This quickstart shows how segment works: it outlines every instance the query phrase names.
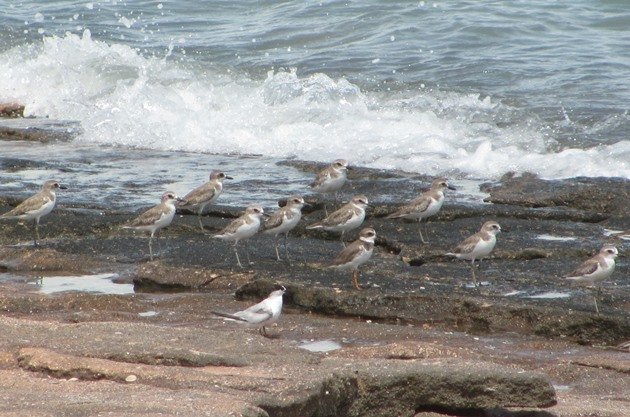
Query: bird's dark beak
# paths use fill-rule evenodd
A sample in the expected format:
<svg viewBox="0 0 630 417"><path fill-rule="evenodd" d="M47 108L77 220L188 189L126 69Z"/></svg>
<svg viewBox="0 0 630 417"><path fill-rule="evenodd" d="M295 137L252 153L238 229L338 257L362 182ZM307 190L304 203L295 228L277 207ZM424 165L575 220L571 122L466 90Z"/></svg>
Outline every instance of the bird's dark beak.
<svg viewBox="0 0 630 417"><path fill-rule="evenodd" d="M185 202L185 200L179 197L176 197L176 201L181 203Z"/></svg>
<svg viewBox="0 0 630 417"><path fill-rule="evenodd" d="M58 188L60 189L64 189L62 190L68 189L68 187L61 185L60 184Z"/></svg>
<svg viewBox="0 0 630 417"><path fill-rule="evenodd" d="M447 184L447 188L451 190L457 190L457 188L449 184L448 186Z"/></svg>
<svg viewBox="0 0 630 417"><path fill-rule="evenodd" d="M348 170L352 170L355 168L350 167L352 166L347 166L346 169Z"/></svg>
<svg viewBox="0 0 630 417"><path fill-rule="evenodd" d="M226 174L225 179L231 179L229 180L234 179L233 177L229 176L228 176Z"/></svg>

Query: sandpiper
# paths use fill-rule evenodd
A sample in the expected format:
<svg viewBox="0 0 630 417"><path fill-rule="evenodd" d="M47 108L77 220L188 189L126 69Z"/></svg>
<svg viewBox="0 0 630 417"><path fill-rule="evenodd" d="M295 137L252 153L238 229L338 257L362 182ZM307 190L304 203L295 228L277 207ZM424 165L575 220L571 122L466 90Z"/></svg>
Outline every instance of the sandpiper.
<svg viewBox="0 0 630 417"><path fill-rule="evenodd" d="M615 268L615 259L619 253L615 246L607 244L600 249L599 253L585 261L574 271L565 278L571 280L579 284L589 286L597 285L597 295L601 289L599 283L611 276ZM596 294L594 296L595 311L599 314Z"/></svg>
<svg viewBox="0 0 630 417"><path fill-rule="evenodd" d="M251 205L245 210L244 214L230 223L219 233L212 237L232 242L237 261L238 266L243 268L238 253L237 246L239 241L248 239L257 233L261 224L261 219L264 215L264 211L262 207L258 205ZM247 253L248 263L251 264L248 251Z"/></svg>
<svg viewBox="0 0 630 417"><path fill-rule="evenodd" d="M281 260L278 249L278 235L284 234L284 244L287 261L290 262L289 254L287 244L288 233L296 227L300 220L302 215L301 210L304 207L305 203L304 199L300 196L292 196L287 199L286 205L277 210L266 219L262 226L262 232L266 234L272 234L274 237L274 244L277 260Z"/></svg>
<svg viewBox="0 0 630 417"><path fill-rule="evenodd" d="M335 259L330 267L339 270L352 270L352 284L357 289L361 289L358 283L358 277L359 275L358 268L369 260L373 252L376 236L376 231L372 228L365 228L360 231L358 239L346 247Z"/></svg>
<svg viewBox="0 0 630 417"><path fill-rule="evenodd" d="M309 229L321 229L334 232L341 232L341 241L345 247L345 243L343 240L345 232L358 228L364 221L366 213L365 208L369 206L367 197L363 195L357 195L352 198L351 201L329 215L322 220L306 227Z"/></svg>
<svg viewBox="0 0 630 417"><path fill-rule="evenodd" d="M147 210L134 219L121 227L125 229L132 229L150 233L149 243L150 259L153 260L152 241L156 233L161 229L170 225L175 215L176 211L175 202L181 200L172 192L167 190L162 196L159 204Z"/></svg>
<svg viewBox="0 0 630 417"><path fill-rule="evenodd" d="M444 190L447 188L455 191L455 187L451 186L445 178L438 178L433 181L430 189L408 203L401 207L393 213L387 216L387 218L402 218L406 219L417 220L419 225L419 232L422 243L429 243L425 239L422 233L421 226L422 220L434 215L438 213L442 206L444 201Z"/></svg>
<svg viewBox="0 0 630 417"><path fill-rule="evenodd" d="M38 246L38 240L40 239L39 230L39 226L40 218L48 214L54 209L56 202L56 189L67 189L67 187L63 186L56 180L49 180L44 182L39 192L25 200L13 209L0 217L2 219L34 220L35 229L34 242L34 246Z"/></svg>
<svg viewBox="0 0 630 417"><path fill-rule="evenodd" d="M218 170L212 170L209 176L209 181L202 185L194 189L184 196L181 202L176 206L183 208L189 209L197 212L200 227L202 231L204 230L201 217L205 208L217 200L223 189L223 180L226 179L234 179L233 178Z"/></svg>
<svg viewBox="0 0 630 417"><path fill-rule="evenodd" d="M332 163L317 174L315 180L310 183L310 187L317 193L337 193L347 181L348 162L344 159L335 159ZM327 216L328 215L326 205L323 205Z"/></svg>
<svg viewBox="0 0 630 417"><path fill-rule="evenodd" d="M257 327L263 336L268 337L265 327L274 324L279 318L281 313L283 302L283 295L287 289L282 285L281 289L271 292L267 298L256 304L244 310L236 312L232 314L214 311L211 311L212 314L243 324L249 327Z"/></svg>
<svg viewBox="0 0 630 417"><path fill-rule="evenodd" d="M458 245L452 252L446 253L449 256L454 256L459 259L471 260L471 265L472 277L474 285L478 285L475 274L475 268L474 263L478 258L481 262L482 258L490 254L496 245L496 236L501 230L500 225L494 221L486 221L483 225L480 231L467 238Z"/></svg>

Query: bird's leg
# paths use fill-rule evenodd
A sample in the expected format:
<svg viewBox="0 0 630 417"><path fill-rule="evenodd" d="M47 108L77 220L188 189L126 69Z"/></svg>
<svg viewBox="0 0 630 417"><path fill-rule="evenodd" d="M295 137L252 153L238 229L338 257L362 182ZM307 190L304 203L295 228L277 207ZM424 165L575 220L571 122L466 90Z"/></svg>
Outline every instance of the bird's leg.
<svg viewBox="0 0 630 417"><path fill-rule="evenodd" d="M277 261L281 261L281 259L279 255L278 246L278 237L276 234L274 237L274 246L277 258Z"/></svg>
<svg viewBox="0 0 630 417"><path fill-rule="evenodd" d="M233 247L236 257L238 266L241 268L243 268L242 264L241 264L237 249L237 242L238 244L237 240L233 245Z"/></svg>
<svg viewBox="0 0 630 417"><path fill-rule="evenodd" d="M202 222L202 218L201 216L202 210L199 210L198 215L198 219L200 228L203 233L204 231L204 227Z"/></svg>
<svg viewBox="0 0 630 417"><path fill-rule="evenodd" d="M360 290L361 290L361 287L359 286L358 279L359 273L357 269L354 269L352 273L352 283L355 289Z"/></svg>
<svg viewBox="0 0 630 417"><path fill-rule="evenodd" d="M153 260L152 242L154 236L154 232L153 231L150 235L149 241L150 259L152 262Z"/></svg>
<svg viewBox="0 0 630 417"><path fill-rule="evenodd" d="M259 329L259 333L265 337L268 337L268 335L266 331L266 327L264 326L263 326Z"/></svg>
<svg viewBox="0 0 630 417"><path fill-rule="evenodd" d="M284 240L284 245L286 257L286 258L288 262L290 266L291 264L291 260L289 256L288 245L288 233L285 233Z"/></svg>
<svg viewBox="0 0 630 417"><path fill-rule="evenodd" d="M341 242L344 248L346 247L346 244L344 240L345 231L342 231L341 234Z"/></svg>
<svg viewBox="0 0 630 417"><path fill-rule="evenodd" d="M596 293L594 297L594 301L596 313L599 315L600 313L598 308L597 299L600 295L601 291L601 288L598 284Z"/></svg>
<svg viewBox="0 0 630 417"><path fill-rule="evenodd" d="M247 258L248 266L252 264L252 263L250 259L249 249L249 245L246 240L244 246L245 246L246 254Z"/></svg>
<svg viewBox="0 0 630 417"><path fill-rule="evenodd" d="M426 242L423 243L428 243L428 219L424 222L425 230Z"/></svg>
<svg viewBox="0 0 630 417"><path fill-rule="evenodd" d="M471 264L472 279L473 281L474 286L477 287L479 286L476 278L475 271L475 259L472 259Z"/></svg>
<svg viewBox="0 0 630 417"><path fill-rule="evenodd" d="M34 220L35 224L35 233L34 246L36 247L39 245L38 242L40 240L39 229L38 231L39 222L39 218L37 218Z"/></svg>
<svg viewBox="0 0 630 417"><path fill-rule="evenodd" d="M422 220L421 217L418 221L419 225L419 233L421 241L424 244L428 243L428 241L426 241L422 233Z"/></svg>
<svg viewBox="0 0 630 417"><path fill-rule="evenodd" d="M158 231L156 231L156 241L158 245L159 254L161 255L163 251L162 246L162 242L161 233Z"/></svg>

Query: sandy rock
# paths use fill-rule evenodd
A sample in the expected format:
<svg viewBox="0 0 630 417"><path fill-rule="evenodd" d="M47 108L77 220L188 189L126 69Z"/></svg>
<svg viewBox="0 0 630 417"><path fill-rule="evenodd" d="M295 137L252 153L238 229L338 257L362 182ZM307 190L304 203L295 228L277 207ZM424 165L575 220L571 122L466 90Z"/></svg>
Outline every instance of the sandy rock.
<svg viewBox="0 0 630 417"><path fill-rule="evenodd" d="M175 290L180 290L187 289L212 291L210 290L236 288L251 280L253 273L247 272L236 272L227 270L215 269L210 269L170 267L157 262L152 262L140 266L136 271L133 280L135 286L145 291L164 289Z"/></svg>
<svg viewBox="0 0 630 417"><path fill-rule="evenodd" d="M17 103L0 103L0 117L5 118L12 118L23 117L24 110L25 106Z"/></svg>

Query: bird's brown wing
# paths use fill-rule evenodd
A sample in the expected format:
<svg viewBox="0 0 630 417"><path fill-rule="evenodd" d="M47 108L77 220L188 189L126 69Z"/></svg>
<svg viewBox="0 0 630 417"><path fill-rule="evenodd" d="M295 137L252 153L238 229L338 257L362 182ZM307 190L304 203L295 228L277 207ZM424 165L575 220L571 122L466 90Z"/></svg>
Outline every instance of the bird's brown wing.
<svg viewBox="0 0 630 417"><path fill-rule="evenodd" d="M357 256L362 252L366 250L363 245L360 241L355 241L340 252L336 258L332 262L331 266L337 266L344 265L350 262Z"/></svg>
<svg viewBox="0 0 630 417"><path fill-rule="evenodd" d="M570 274L569 273L568 277L578 277L592 274L597 270L599 263L596 258L592 258L585 261L577 268Z"/></svg>
<svg viewBox="0 0 630 417"><path fill-rule="evenodd" d="M39 194L35 194L25 200L13 209L7 213L3 214L3 217L21 216L40 209L43 205L52 200L49 195Z"/></svg>
<svg viewBox="0 0 630 417"><path fill-rule="evenodd" d="M194 189L187 194L181 199L183 200L180 204L182 207L201 204L210 200L216 196L218 190L214 183L207 183L203 185Z"/></svg>
<svg viewBox="0 0 630 417"><path fill-rule="evenodd" d="M158 204L144 212L134 219L128 222L124 227L136 227L149 226L155 223L162 217L168 213L168 208L162 204Z"/></svg>

